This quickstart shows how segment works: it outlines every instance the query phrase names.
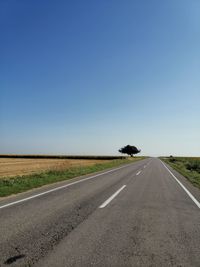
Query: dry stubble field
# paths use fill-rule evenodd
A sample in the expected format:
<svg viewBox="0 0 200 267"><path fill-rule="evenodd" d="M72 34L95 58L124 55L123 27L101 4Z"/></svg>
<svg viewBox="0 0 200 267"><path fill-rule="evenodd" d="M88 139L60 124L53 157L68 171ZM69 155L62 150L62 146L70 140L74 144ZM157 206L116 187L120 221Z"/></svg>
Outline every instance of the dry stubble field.
<svg viewBox="0 0 200 267"><path fill-rule="evenodd" d="M36 173L51 170L65 170L71 168L69 167L84 166L91 166L96 164L97 163L102 163L110 161L108 160L83 159L44 159L14 158L0 158L0 178L3 177L12 177L18 175L23 175Z"/></svg>

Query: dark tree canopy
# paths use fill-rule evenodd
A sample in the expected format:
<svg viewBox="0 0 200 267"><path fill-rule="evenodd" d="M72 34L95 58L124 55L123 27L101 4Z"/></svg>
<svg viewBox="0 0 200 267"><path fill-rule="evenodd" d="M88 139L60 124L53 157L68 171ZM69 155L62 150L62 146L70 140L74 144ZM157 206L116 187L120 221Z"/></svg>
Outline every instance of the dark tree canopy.
<svg viewBox="0 0 200 267"><path fill-rule="evenodd" d="M141 150L137 149L137 147L129 145L127 145L125 146L120 149L119 150L120 153L127 154L131 156L131 157L135 154L139 153Z"/></svg>

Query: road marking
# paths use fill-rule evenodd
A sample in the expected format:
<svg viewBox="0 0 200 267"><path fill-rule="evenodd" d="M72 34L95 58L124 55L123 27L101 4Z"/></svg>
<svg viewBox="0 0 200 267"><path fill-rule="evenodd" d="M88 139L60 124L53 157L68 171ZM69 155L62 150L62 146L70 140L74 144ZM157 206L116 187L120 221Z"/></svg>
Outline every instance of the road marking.
<svg viewBox="0 0 200 267"><path fill-rule="evenodd" d="M146 168L146 164L143 168L145 169Z"/></svg>
<svg viewBox="0 0 200 267"><path fill-rule="evenodd" d="M107 206L121 191L127 186L125 185L124 185L118 190L109 198L100 206L99 207L99 208L103 208Z"/></svg>
<svg viewBox="0 0 200 267"><path fill-rule="evenodd" d="M58 190L69 187L76 184L81 183L85 181L90 180L97 177L113 172L130 166L130 164L125 166L119 167L115 169L110 170L103 173L98 174L78 181L73 182L69 184L57 187L46 191L29 197L25 198L12 202L9 203L4 205L0 206L0 210L1 209L15 205L32 199L45 195Z"/></svg>
<svg viewBox="0 0 200 267"><path fill-rule="evenodd" d="M140 171L139 171L135 174L138 175L142 172Z"/></svg>
<svg viewBox="0 0 200 267"><path fill-rule="evenodd" d="M200 208L200 204L197 200L189 191L178 179L170 170L162 161L161 162L163 165L169 172L176 181L183 189L193 201L197 206L199 208Z"/></svg>

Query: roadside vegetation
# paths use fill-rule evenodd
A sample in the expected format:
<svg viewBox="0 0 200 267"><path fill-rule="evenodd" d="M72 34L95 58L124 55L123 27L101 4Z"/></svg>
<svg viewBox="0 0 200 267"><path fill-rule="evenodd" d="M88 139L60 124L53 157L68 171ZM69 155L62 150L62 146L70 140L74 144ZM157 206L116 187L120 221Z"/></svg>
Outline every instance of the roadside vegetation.
<svg viewBox="0 0 200 267"><path fill-rule="evenodd" d="M125 158L122 156L104 156L86 155L84 156L80 155L38 155L30 154L32 155L26 154L27 155L13 154L0 154L0 158L9 158L30 159L91 159L96 160L94 159L104 160L121 159Z"/></svg>
<svg viewBox="0 0 200 267"><path fill-rule="evenodd" d="M194 185L200 188L200 157L177 157L169 156L171 157L163 158L162 159L162 160L169 164L169 165L180 173L184 176Z"/></svg>
<svg viewBox="0 0 200 267"><path fill-rule="evenodd" d="M101 171L107 169L120 166L126 164L143 159L145 157L136 157L132 158L126 158L122 159L110 160L106 162L100 163L90 166L81 166L71 167L67 169L63 170L51 170L33 174L29 175L18 176L12 177L2 177L0 180L0 197L4 197L9 195L18 193L22 192L48 184L66 180L76 177Z"/></svg>
<svg viewBox="0 0 200 267"><path fill-rule="evenodd" d="M0 179L3 177L8 177L17 176L28 175L36 173L44 172L45 171L59 170L59 171L68 169L72 167L74 167L91 166L96 164L109 162L111 160L105 159L107 160L101 159L69 159L47 158L28 158L24 157L26 158L0 158Z"/></svg>

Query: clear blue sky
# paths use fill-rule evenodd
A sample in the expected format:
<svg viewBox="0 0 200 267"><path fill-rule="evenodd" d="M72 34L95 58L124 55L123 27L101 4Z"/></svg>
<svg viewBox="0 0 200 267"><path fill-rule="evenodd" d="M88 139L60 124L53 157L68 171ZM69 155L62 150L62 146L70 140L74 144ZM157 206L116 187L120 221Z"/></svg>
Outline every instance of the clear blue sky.
<svg viewBox="0 0 200 267"><path fill-rule="evenodd" d="M200 0L170 0L166 1L154 0L105 0L53 1L1 0L0 5L0 144L0 153L85 154L117 154L120 147L127 144L131 144L141 148L144 155L193 155L200 156Z"/></svg>

